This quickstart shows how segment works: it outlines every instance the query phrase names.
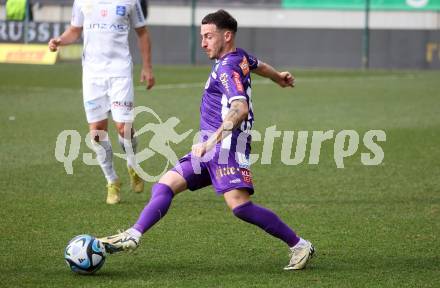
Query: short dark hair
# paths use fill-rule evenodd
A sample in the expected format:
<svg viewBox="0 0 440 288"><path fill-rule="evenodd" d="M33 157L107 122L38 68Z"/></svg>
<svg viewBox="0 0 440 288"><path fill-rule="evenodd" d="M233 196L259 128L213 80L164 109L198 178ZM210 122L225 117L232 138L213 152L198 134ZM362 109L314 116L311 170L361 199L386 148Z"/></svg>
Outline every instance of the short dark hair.
<svg viewBox="0 0 440 288"><path fill-rule="evenodd" d="M204 24L212 24L216 25L217 28L221 29L225 29L231 31L234 33L238 32L237 31L237 23L236 19L231 16L228 12L222 9L219 10L213 13L211 13L207 15L203 18L201 23Z"/></svg>

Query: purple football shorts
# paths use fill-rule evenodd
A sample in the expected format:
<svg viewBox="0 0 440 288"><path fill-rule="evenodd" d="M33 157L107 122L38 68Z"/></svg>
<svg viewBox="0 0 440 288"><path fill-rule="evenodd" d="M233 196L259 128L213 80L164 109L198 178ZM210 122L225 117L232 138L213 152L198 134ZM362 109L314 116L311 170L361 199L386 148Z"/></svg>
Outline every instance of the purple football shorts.
<svg viewBox="0 0 440 288"><path fill-rule="evenodd" d="M235 189L246 189L250 194L254 194L251 171L249 169L249 157L243 153L234 152L227 149L223 149L218 146L202 158L195 157L190 153L181 158L176 166L172 170L183 176L186 181L189 190L194 191L212 184L217 194L222 194Z"/></svg>

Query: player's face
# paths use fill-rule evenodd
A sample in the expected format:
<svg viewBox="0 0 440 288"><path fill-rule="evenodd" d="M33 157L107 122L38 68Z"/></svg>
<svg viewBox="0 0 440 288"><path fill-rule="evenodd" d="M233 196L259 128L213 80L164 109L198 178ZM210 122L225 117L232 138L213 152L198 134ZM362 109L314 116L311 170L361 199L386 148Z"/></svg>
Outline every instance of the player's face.
<svg viewBox="0 0 440 288"><path fill-rule="evenodd" d="M205 51L210 59L217 59L221 57L224 53L225 42L224 31L218 30L215 24L201 24L201 46Z"/></svg>

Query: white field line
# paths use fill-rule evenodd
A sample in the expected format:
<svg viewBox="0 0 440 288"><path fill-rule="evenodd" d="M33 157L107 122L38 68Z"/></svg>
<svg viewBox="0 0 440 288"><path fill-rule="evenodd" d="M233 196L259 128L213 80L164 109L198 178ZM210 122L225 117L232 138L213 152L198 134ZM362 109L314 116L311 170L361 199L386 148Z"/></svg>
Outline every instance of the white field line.
<svg viewBox="0 0 440 288"><path fill-rule="evenodd" d="M369 76L349 77L308 77L296 79L297 86L302 83L319 82L342 82L349 81L351 82L356 81L362 82L369 81L374 81L412 79L423 77L416 74L408 74L400 75L396 75ZM0 91L5 89L8 90L19 90L29 92L44 93L50 90L56 90L61 95L64 93L78 93L82 88L65 88L33 86L29 87L17 86L6 86L0 86ZM163 84L158 84L153 87L153 91L158 90L167 90L190 89L195 88L204 89L205 83L199 82L193 82L189 83ZM257 79L252 81L252 85L266 85L273 84L273 82L267 79ZM145 91L145 87L141 85L135 85L135 91Z"/></svg>
<svg viewBox="0 0 440 288"><path fill-rule="evenodd" d="M299 83L316 82L329 82L362 81L360 82L369 81L391 80L410 79L415 79L419 77L415 74L408 74L404 75L387 75L381 76L347 77L330 77L326 78L320 77L311 77L296 79L295 83L298 85ZM163 90L184 89L199 88L203 89L206 83L198 82L193 82L191 83L162 84L157 85L152 89L157 90ZM273 84L272 80L266 79L258 79L252 81L252 85L264 85ZM135 90L139 91L141 90L145 90L145 86L136 86Z"/></svg>

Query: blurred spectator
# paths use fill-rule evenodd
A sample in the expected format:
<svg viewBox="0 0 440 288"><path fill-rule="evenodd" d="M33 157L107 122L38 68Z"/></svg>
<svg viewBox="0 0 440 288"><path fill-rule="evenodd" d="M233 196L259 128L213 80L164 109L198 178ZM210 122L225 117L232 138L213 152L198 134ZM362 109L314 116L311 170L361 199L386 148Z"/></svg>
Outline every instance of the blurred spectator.
<svg viewBox="0 0 440 288"><path fill-rule="evenodd" d="M24 21L26 18L26 10L27 8L28 18L29 21L33 21L33 15L31 7L31 1L23 0L6 0L6 18L7 20L18 21Z"/></svg>

